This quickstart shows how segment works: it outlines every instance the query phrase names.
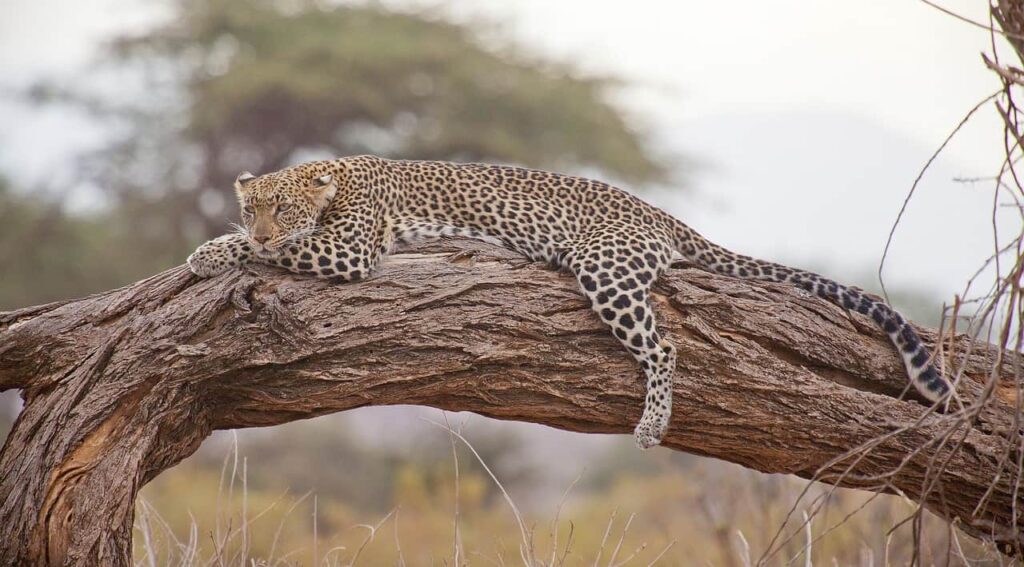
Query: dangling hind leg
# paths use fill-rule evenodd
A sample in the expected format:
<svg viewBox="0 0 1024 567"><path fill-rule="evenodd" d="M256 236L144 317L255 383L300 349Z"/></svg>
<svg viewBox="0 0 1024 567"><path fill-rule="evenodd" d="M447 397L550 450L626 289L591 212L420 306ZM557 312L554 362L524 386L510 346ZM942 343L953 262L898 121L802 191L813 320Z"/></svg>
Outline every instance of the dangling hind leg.
<svg viewBox="0 0 1024 567"><path fill-rule="evenodd" d="M669 342L659 337L656 330L649 334L654 348L649 349L648 360L640 362L647 378L645 403L642 416L634 432L635 439L638 446L645 449L660 444L669 426L672 408L673 383L676 361L676 349ZM643 355L634 355L639 359Z"/></svg>
<svg viewBox="0 0 1024 567"><path fill-rule="evenodd" d="M640 363L646 378L646 395L642 416L634 432L636 442L638 446L645 449L660 443L668 429L671 416L673 387L676 362L676 349L672 344L661 338L657 330L652 307L649 298L649 289L643 289L645 297L644 323L637 333L622 341ZM635 346L643 342L642 349ZM635 308L638 316L640 308ZM621 338L619 334L615 333L617 338Z"/></svg>
<svg viewBox="0 0 1024 567"><path fill-rule="evenodd" d="M643 449L659 444L667 430L671 414L673 377L675 369L676 352L673 346L662 339L657 331L650 296L649 286L661 271L658 267L645 265L643 257L629 259L625 262L611 261L597 261L588 256L582 260L571 262L570 267L575 273L585 295L590 299L592 308L611 329L613 333L639 362L646 377L647 392L642 416L635 430L636 443ZM624 256L615 256L617 261Z"/></svg>

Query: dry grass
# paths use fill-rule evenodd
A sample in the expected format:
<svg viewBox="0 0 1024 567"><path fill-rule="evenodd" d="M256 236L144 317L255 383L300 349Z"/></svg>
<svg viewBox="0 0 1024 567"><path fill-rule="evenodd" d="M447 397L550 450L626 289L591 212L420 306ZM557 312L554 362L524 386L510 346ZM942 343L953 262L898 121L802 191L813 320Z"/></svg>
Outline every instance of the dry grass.
<svg viewBox="0 0 1024 567"><path fill-rule="evenodd" d="M397 481L393 508L379 514L346 508L343 503L320 499L312 494L272 494L249 485L249 462L233 442L218 472L177 468L169 471L144 491L136 512L135 561L137 565L223 566L290 565L343 566L406 565L523 565L528 567L682 565L906 565L912 560L919 537L908 526L885 533L915 506L907 500L807 483L790 477L763 475L722 463L708 462L651 476L623 475L609 487L580 494L580 477L573 481L546 514L523 510L462 432L445 423L433 422L449 440L455 469L445 485L428 488L417 484L413 472ZM998 555L972 541L962 541L940 519L924 517L924 565L1003 565ZM817 508L801 507L795 520L786 516L800 495L819 504ZM469 474L459 462L467 456L483 465L485 477ZM772 542L780 525L800 535L784 542ZM495 486L500 497L489 504L482 496L486 482ZM777 547L780 552L765 560L765 551Z"/></svg>

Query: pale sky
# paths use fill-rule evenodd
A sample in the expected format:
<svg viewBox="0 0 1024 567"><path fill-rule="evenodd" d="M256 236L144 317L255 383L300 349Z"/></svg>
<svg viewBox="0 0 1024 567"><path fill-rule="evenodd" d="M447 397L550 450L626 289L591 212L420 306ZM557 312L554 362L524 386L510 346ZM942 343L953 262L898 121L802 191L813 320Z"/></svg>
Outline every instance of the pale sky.
<svg viewBox="0 0 1024 567"><path fill-rule="evenodd" d="M644 195L713 239L740 252L816 268L836 276L868 272L877 266L886 234L918 170L968 109L1000 85L982 65L979 53L989 50L989 35L915 0L670 2L647 0L623 2L584 0L456 0L439 8L461 19L487 20L490 34L515 40L524 50L580 64L584 70L615 74L633 84L616 98L656 137L658 152L682 152L705 165L691 177L691 192L655 191ZM161 6L136 0L6 0L0 33L0 171L25 184L68 170L71 157L101 141L103 126L64 112L34 112L5 98L2 90L43 77L58 78L81 72L106 37L159 20ZM957 184L952 177L992 176L1001 161L1000 127L993 111L985 108L955 141L924 180L899 232L886 272L887 282L947 297L956 292L991 249L991 183ZM987 21L986 2L948 0L942 5L978 21ZM395 0L392 5L439 5L437 1Z"/></svg>

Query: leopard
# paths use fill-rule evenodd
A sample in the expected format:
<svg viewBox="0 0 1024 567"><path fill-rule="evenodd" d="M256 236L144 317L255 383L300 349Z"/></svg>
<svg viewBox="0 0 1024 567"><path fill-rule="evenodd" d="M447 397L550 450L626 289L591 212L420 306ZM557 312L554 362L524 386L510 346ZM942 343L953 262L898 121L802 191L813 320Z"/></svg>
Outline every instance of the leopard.
<svg viewBox="0 0 1024 567"><path fill-rule="evenodd" d="M508 165L400 160L364 155L303 163L260 175L242 172L234 182L243 222L235 231L201 244L186 260L193 273L206 279L255 261L299 274L348 282L370 277L397 244L444 237L466 237L490 242L571 273L594 313L637 361L644 376L646 389L641 416L634 430L635 444L644 449L660 444L669 429L678 349L659 332L652 300L652 286L669 267L680 260L723 276L790 284L845 309L865 315L880 327L901 355L910 381L927 401L937 404L952 392L951 384L937 371L932 356L909 321L879 297L811 272L736 253L712 242L665 211L618 187L589 178Z"/></svg>

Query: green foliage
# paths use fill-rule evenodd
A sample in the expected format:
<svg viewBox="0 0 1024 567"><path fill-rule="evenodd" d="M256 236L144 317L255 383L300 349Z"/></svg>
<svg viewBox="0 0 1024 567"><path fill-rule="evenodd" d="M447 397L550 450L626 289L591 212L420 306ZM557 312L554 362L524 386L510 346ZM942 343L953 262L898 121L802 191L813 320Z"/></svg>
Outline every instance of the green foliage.
<svg viewBox="0 0 1024 567"><path fill-rule="evenodd" d="M50 301L105 290L145 276L175 261L170 252L154 248L143 250L130 243L139 241L130 232L136 228L127 224L123 215L113 212L91 216L76 216L68 213L59 201L41 198L34 195L14 192L0 179L0 262L3 272L0 282L0 310Z"/></svg>
<svg viewBox="0 0 1024 567"><path fill-rule="evenodd" d="M122 63L178 78L158 85L162 94L177 93L172 102L135 104L118 109L135 124L100 166L101 184L128 201L140 195L164 195L159 210L187 224L206 198L201 237L223 231L226 216L234 217L230 186L239 171L269 172L313 156L319 157L371 153L397 158L503 162L559 170L590 170L641 184L668 179L668 166L651 156L642 136L607 99L616 82L603 77L583 77L572 68L520 55L510 48L483 44L473 26L458 25L426 14L389 11L378 5L326 7L318 3L180 0L174 5L178 15L170 25L116 42L113 52ZM196 240L186 227L180 237Z"/></svg>
<svg viewBox="0 0 1024 567"><path fill-rule="evenodd" d="M235 0L200 2L185 0L180 5L184 17L178 24L150 36L122 44L125 54L158 44L166 56L178 60L187 53L203 63L188 83L191 100L189 131L198 140L216 140L228 147L256 147L263 155L262 169L275 169L295 147L327 147L340 154L370 148L370 144L339 131L347 125L372 126L388 132L395 138L388 154L405 158L491 160L551 167L592 166L635 181L652 181L666 173L663 166L650 158L618 110L604 101L610 80L578 77L571 69L517 56L509 50L486 49L468 27L418 15L389 12L377 6L346 6L321 9L311 4L285 14L271 2L252 3Z"/></svg>
<svg viewBox="0 0 1024 567"><path fill-rule="evenodd" d="M81 164L80 181L105 190L109 209L97 214L76 214L37 196L4 190L0 195L0 255L4 272L0 282L0 309L80 295L123 284L177 264L202 240L222 233L238 216L230 183L241 170L270 171L303 159L371 152L400 158L494 161L561 170L591 170L642 184L667 179L668 166L650 155L641 135L606 98L616 84L608 78L584 78L571 67L521 55L495 41L484 42L475 27L455 24L427 13L396 13L376 4L331 6L308 1L170 0L173 14L169 24L112 41L107 63L124 83L123 97L98 97L88 89L32 98L38 103L77 101L112 125L116 141ZM53 89L39 88L32 93L53 93Z"/></svg>

